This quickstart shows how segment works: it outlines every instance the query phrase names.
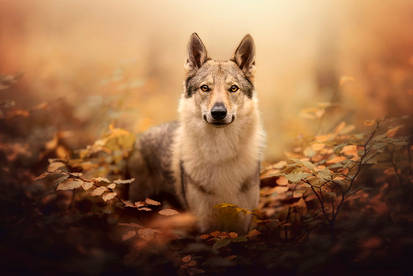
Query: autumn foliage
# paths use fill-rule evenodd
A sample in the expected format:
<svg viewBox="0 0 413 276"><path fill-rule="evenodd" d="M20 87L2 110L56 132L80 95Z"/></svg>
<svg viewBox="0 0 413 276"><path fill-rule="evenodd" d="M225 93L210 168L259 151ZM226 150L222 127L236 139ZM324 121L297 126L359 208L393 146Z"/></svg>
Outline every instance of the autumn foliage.
<svg viewBox="0 0 413 276"><path fill-rule="evenodd" d="M9 131L2 133L0 142L1 180L1 205L2 245L3 261L9 258L8 268L15 272L36 271L40 272L117 273L143 272L147 273L164 272L186 275L209 273L283 272L300 273L314 272L327 273L332 269L343 272L355 269L373 271L401 271L408 266L408 254L412 252L412 208L413 204L412 147L408 130L411 119L407 116L366 121L358 128L342 120L331 131L310 136L299 136L285 153L285 159L265 164L261 172L260 204L258 210L246 210L229 203L214 206L226 222L231 223L231 218L239 213L252 213L254 218L252 230L244 235L233 232L198 233L194 227L196 218L163 198L147 198L143 201L131 202L124 196L128 184L134 181L127 176L126 161L136 141L135 134L112 125L99 139L79 148L67 142L67 137L75 135L64 131L48 132L47 126L55 124L52 118L45 116L56 108L71 109L60 102L57 107L46 103L29 109L19 109L9 100L1 104L0 125ZM302 115L318 125L325 115L327 104L321 104L316 107L303 110ZM0 90L6 90L18 81L18 76L0 76ZM66 123L76 125L76 120L65 117ZM15 266L20 259L28 263L23 267Z"/></svg>

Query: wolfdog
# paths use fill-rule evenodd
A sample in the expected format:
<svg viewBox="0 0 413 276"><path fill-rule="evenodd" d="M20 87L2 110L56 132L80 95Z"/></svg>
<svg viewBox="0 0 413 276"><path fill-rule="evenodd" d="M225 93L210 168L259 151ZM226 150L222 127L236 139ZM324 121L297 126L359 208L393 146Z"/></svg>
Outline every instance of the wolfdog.
<svg viewBox="0 0 413 276"><path fill-rule="evenodd" d="M143 133L128 161L128 172L137 179L129 186L129 199L139 200L153 194L164 192L174 194L182 205L197 218L197 224L201 232L216 230L244 232L249 230L251 219L250 212L240 212L236 220L229 225L217 217L216 207L223 203L227 203L243 208L237 210L252 210L257 207L259 198L259 175L264 139L264 134L257 105L257 98L254 86L255 56L255 46L252 36L247 34L240 43L231 59L225 61L213 60L208 56L206 48L197 34L193 33L190 38L187 49L187 59L184 66L185 72L184 88L179 103L179 120L154 127Z"/></svg>

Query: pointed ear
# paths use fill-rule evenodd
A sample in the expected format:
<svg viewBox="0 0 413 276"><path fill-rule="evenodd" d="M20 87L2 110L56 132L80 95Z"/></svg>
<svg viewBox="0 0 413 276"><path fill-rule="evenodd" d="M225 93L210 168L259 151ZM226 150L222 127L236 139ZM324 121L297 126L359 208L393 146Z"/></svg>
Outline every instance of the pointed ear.
<svg viewBox="0 0 413 276"><path fill-rule="evenodd" d="M187 60L185 66L188 72L199 69L206 61L208 59L207 52L207 51L203 43L199 37L196 33L193 33L190 38L187 48Z"/></svg>
<svg viewBox="0 0 413 276"><path fill-rule="evenodd" d="M242 40L235 52L233 58L234 61L244 73L250 80L253 80L254 75L255 71L255 45L252 36L248 33Z"/></svg>

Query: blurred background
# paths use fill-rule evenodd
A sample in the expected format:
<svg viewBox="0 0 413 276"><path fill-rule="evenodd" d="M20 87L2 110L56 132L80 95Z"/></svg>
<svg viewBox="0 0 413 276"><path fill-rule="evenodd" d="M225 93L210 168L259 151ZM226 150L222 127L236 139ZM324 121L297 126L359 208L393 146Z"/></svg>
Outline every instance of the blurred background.
<svg viewBox="0 0 413 276"><path fill-rule="evenodd" d="M211 57L218 59L229 59L241 39L248 32L254 37L257 50L256 62L257 66L256 85L267 136L266 160L279 159L292 140L301 135L318 134L329 131L331 127L342 121L360 126L364 120L391 115L413 114L413 1L405 0L383 1L354 0L344 1L171 1L47 0L41 1L19 0L0 0L0 75L22 75L12 88L0 91L0 98L3 109L11 98L15 111L9 116L16 117L14 127L2 125L2 132L30 132L31 136L53 137L57 131L66 138L69 148L78 148L96 140L112 124L138 133L154 125L177 118L177 106L182 87L186 44L191 32L197 32L205 44ZM31 123L20 124L17 117L25 116L25 109L33 113L43 110L46 114L33 117L37 124L43 124L42 131L33 129Z"/></svg>

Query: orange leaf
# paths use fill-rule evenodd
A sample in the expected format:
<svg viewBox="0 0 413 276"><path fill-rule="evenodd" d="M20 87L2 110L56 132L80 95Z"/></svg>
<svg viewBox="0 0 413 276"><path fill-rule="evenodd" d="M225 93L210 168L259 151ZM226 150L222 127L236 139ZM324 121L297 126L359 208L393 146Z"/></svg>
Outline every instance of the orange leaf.
<svg viewBox="0 0 413 276"><path fill-rule="evenodd" d="M286 177L284 176L280 176L276 181L277 184L281 186L286 186L288 183L288 181Z"/></svg>
<svg viewBox="0 0 413 276"><path fill-rule="evenodd" d="M336 156L326 162L328 164L332 164L341 162L345 160L346 160L346 158L342 156Z"/></svg>
<svg viewBox="0 0 413 276"><path fill-rule="evenodd" d="M157 206L161 205L161 203L157 201L153 200L149 198L146 198L145 201L146 204L151 205Z"/></svg>

